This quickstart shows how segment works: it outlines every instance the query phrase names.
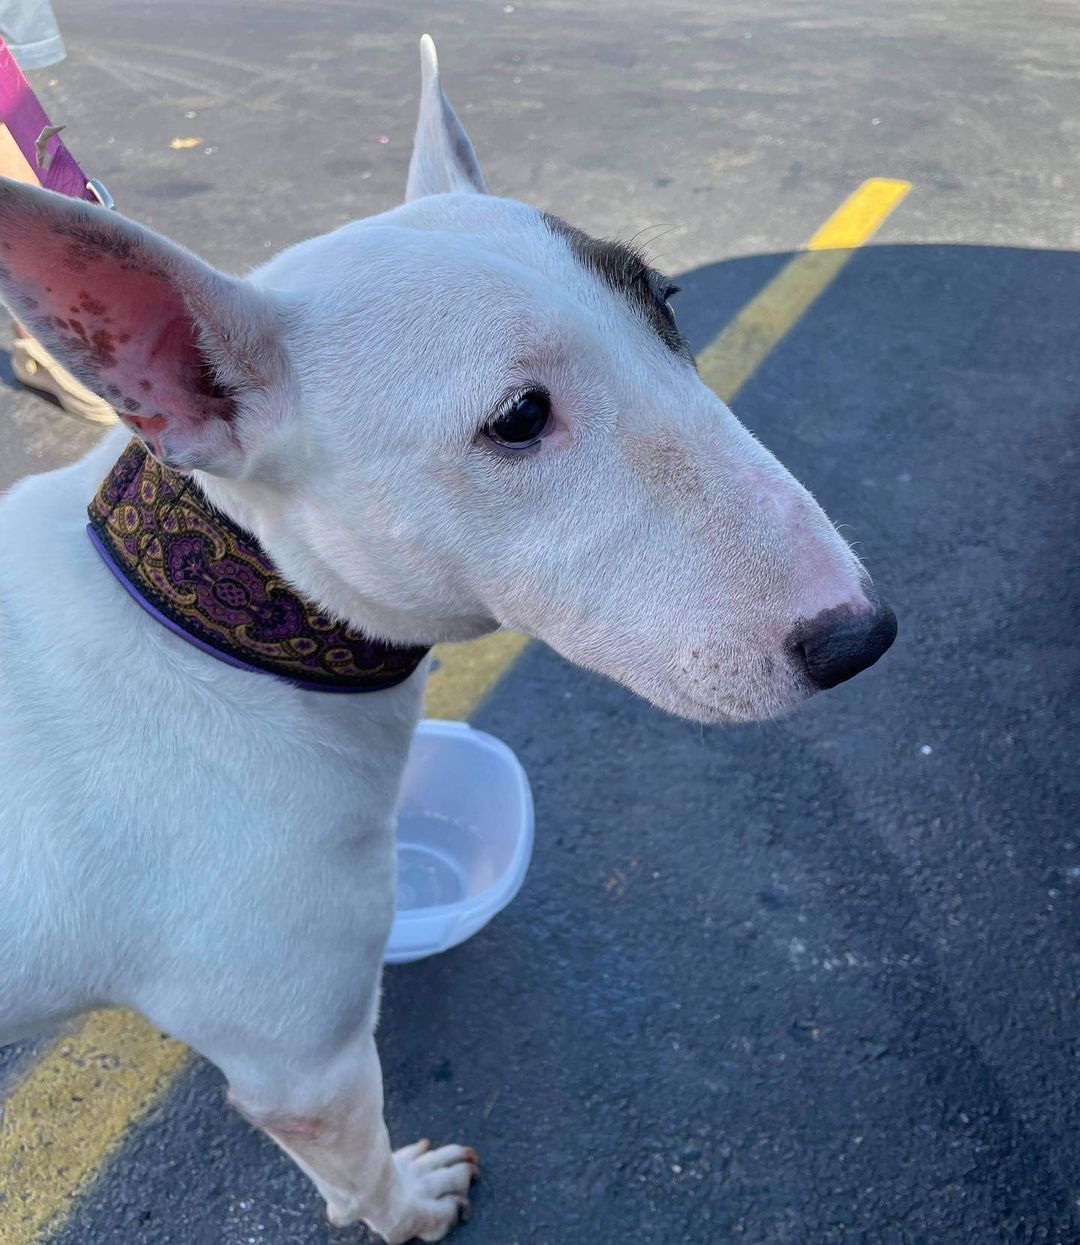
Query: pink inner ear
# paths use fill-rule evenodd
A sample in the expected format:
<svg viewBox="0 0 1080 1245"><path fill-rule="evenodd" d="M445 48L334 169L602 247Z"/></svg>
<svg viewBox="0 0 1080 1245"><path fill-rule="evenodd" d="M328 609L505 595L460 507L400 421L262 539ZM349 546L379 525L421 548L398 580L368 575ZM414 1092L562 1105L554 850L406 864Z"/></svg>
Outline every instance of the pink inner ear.
<svg viewBox="0 0 1080 1245"><path fill-rule="evenodd" d="M196 341L193 320L176 285L129 238L77 227L73 232L39 231L24 245L14 245L10 234L0 242L0 260L9 275L4 284L15 296L12 304L28 329L37 335L160 453L162 433L182 439L196 433L210 419L230 420L233 408L229 396L217 386Z"/></svg>

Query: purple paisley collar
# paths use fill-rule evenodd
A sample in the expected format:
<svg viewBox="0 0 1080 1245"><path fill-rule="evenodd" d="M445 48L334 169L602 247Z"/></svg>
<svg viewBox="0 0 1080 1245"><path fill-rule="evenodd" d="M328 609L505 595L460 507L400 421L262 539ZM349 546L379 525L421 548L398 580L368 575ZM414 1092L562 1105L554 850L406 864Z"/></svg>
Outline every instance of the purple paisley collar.
<svg viewBox="0 0 1080 1245"><path fill-rule="evenodd" d="M132 597L159 622L212 656L241 669L275 675L309 691L372 692L394 687L412 675L428 652L424 647L398 647L376 641L330 618L300 597L284 580L252 535L212 508L191 479L158 463L139 440L131 441L89 505L88 534L98 552Z"/></svg>

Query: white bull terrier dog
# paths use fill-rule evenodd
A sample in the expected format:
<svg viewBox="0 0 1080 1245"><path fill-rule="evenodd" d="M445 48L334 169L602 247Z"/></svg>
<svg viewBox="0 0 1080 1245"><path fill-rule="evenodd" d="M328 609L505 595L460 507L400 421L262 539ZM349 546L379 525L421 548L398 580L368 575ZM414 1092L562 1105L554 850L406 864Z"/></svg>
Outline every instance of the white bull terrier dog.
<svg viewBox="0 0 1080 1245"><path fill-rule="evenodd" d="M228 1078L231 1102L289 1153L320 1189L334 1224L362 1220L389 1242L441 1239L466 1207L477 1155L464 1145L390 1147L374 1035L382 954L394 911L394 806L423 691L426 647L515 627L675 714L706 723L766 719L871 665L892 642L896 626L854 554L811 497L699 379L668 302L673 287L627 246L594 239L528 205L488 195L472 147L441 89L433 43L424 37L422 103L404 206L292 247L243 280L225 275L141 226L91 204L7 181L0 192L0 292L13 313L84 381L114 404L126 425L74 466L22 481L0 501L0 1036L9 1039L98 1006L131 1006L214 1062Z"/></svg>

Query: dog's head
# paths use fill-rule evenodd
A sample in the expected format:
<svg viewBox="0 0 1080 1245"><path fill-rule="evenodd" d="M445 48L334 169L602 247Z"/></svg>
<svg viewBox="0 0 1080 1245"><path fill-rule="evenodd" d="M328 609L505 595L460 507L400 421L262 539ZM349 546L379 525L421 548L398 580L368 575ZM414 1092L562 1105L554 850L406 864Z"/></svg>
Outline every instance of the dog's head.
<svg viewBox="0 0 1080 1245"><path fill-rule="evenodd" d="M403 207L300 243L243 280L224 275L145 229L103 209L10 182L0 191L0 293L21 321L117 410L161 460L197 475L210 497L252 528L296 587L354 624L403 643L468 638L502 624L541 638L575 662L610 675L667 710L705 721L756 719L782 710L876 661L895 635L892 614L877 603L858 560L811 497L700 380L671 308L667 280L625 245L597 240L532 207L488 195L473 149L441 89L433 44L424 38L421 116Z"/></svg>

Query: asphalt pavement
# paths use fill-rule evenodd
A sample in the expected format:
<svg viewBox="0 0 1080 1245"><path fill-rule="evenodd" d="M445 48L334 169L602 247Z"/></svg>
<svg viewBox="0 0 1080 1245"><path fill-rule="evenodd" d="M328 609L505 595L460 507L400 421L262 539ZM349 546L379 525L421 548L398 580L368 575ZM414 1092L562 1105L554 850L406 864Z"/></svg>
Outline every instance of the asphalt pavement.
<svg viewBox="0 0 1080 1245"><path fill-rule="evenodd" d="M380 1036L392 1136L468 1140L485 1162L462 1245L996 1245L1080 1242L1080 907L1078 450L1080 307L1080 14L1072 4L829 2L407 3L58 2L69 60L33 76L43 102L88 171L104 180L123 209L238 272L285 244L400 200L415 116L419 33L437 37L445 80L495 191L531 201L595 233L627 237L654 225L651 253L683 286L676 310L693 347L703 349L856 185L873 174L912 181L911 195L781 342L737 397L736 412L810 488L857 546L900 619L900 639L878 666L778 724L709 730L669 718L537 646L524 652L472 719L516 749L532 779L538 817L535 859L519 899L474 940L440 958L387 970ZM48 1239L58 1245L347 1245L364 1233L329 1229L305 1177L226 1106L220 1074L198 1062L181 1076ZM96 434L14 385L0 392L0 485L78 456ZM35 1056L32 1044L0 1056L0 1092Z"/></svg>

